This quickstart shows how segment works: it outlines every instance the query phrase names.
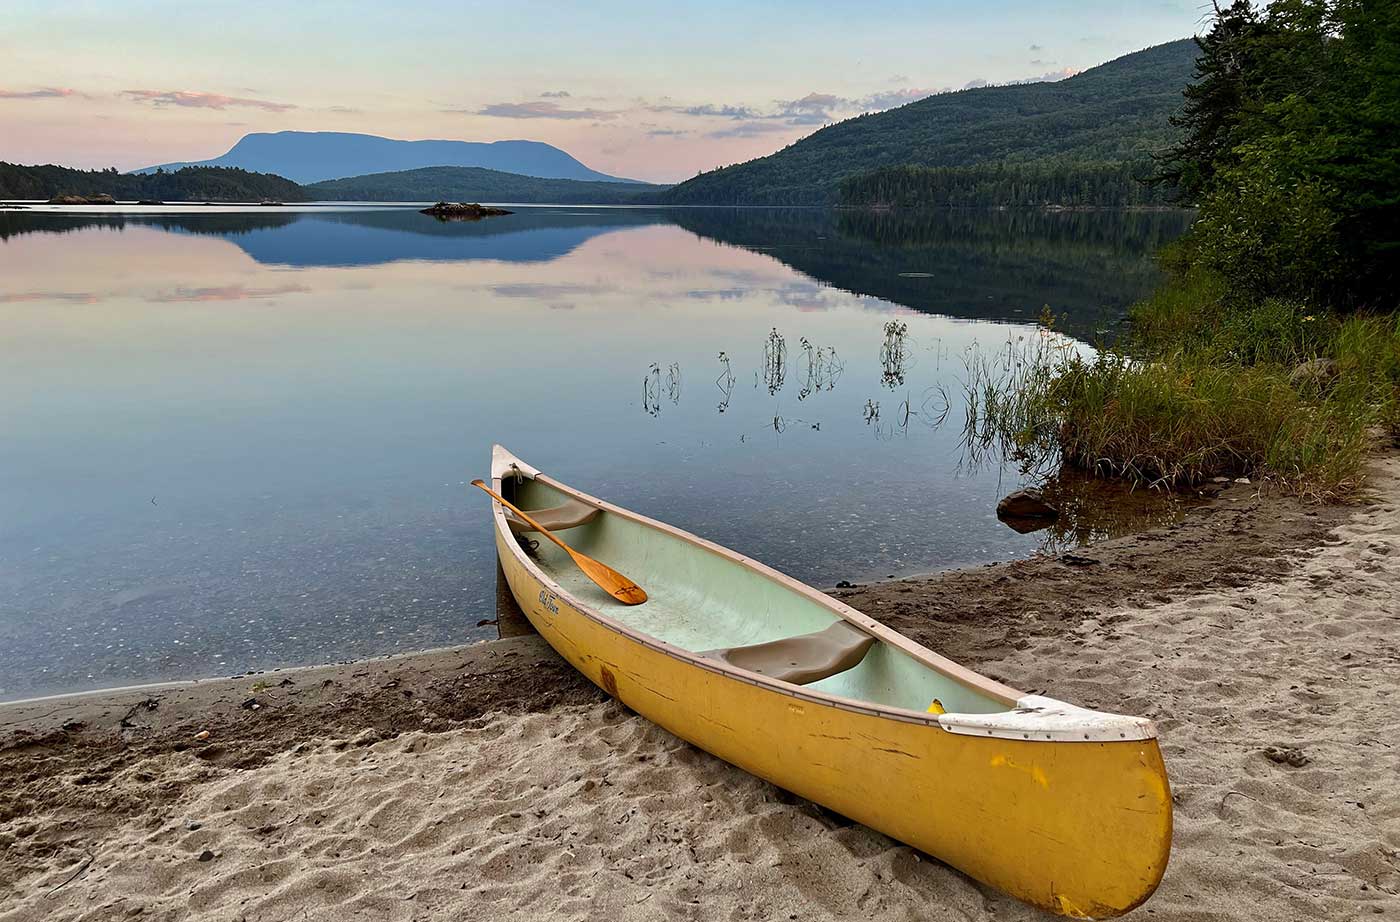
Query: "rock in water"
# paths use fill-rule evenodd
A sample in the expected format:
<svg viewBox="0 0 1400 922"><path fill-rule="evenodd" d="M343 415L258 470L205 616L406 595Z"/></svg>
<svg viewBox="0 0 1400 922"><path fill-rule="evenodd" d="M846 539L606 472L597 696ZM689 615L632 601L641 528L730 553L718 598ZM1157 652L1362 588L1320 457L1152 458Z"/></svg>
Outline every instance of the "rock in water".
<svg viewBox="0 0 1400 922"><path fill-rule="evenodd" d="M513 212L503 209L484 206L474 203L462 203L439 202L428 208L422 209L420 213L431 215L443 220L454 219L476 220L486 217L508 215Z"/></svg>
<svg viewBox="0 0 1400 922"><path fill-rule="evenodd" d="M85 196L66 194L52 196L48 203L60 205L116 205L116 201L110 194L98 194L90 196Z"/></svg>
<svg viewBox="0 0 1400 922"><path fill-rule="evenodd" d="M1041 492L1035 489L1021 489L1013 492L1002 498L997 506L997 514L1000 519L1035 519L1052 520L1058 518L1059 510L1054 506L1045 500Z"/></svg>

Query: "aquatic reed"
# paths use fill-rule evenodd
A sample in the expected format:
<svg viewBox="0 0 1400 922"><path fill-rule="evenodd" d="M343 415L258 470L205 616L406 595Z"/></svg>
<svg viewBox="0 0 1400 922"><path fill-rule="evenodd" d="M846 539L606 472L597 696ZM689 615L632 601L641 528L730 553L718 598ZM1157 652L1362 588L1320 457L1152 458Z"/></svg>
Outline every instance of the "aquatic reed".
<svg viewBox="0 0 1400 922"><path fill-rule="evenodd" d="M1018 461L1029 470L1046 470L1061 463L1151 486L1186 487L1217 477L1250 477L1295 493L1321 499L1345 496L1359 485L1367 449L1378 432L1400 433L1400 318L1394 315L1316 316L1295 303L1272 299L1247 308L1225 304L1214 281L1199 278L1165 289L1133 310L1135 330L1123 346L1087 353L1050 334L1009 345L1004 354L968 357L964 384L967 410L963 439L974 461L993 452Z"/></svg>

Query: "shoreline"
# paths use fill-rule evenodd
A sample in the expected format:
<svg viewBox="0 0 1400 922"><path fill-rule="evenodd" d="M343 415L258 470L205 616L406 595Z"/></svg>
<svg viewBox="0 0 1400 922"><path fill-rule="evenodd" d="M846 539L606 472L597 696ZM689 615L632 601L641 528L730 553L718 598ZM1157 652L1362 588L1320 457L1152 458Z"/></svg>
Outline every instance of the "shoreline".
<svg viewBox="0 0 1400 922"><path fill-rule="evenodd" d="M376 664L395 659L424 657L431 658L441 655L459 653L487 643L494 643L511 638L499 637L479 640L471 643L376 655L353 660L275 667L262 670L252 670L236 675L212 676L169 680L55 693L18 699L0 701L0 708L24 706L72 698L99 696L119 696L134 692L172 690L223 682L244 682L255 681L262 676L282 676L295 673L322 670L334 670L366 664Z"/></svg>
<svg viewBox="0 0 1400 922"><path fill-rule="evenodd" d="M245 904L274 917L334 918L369 899L353 881L327 903L328 875L380 876L365 891L389 888L444 911L491 913L496 905L572 919L608 906L623 918L697 918L700 877L712 912L757 901L774 911L799 911L819 894L828 917L947 909L968 918L1045 918L927 858L713 759L618 707L533 635L337 664L0 703L0 922L148 911L158 919L221 917ZM1157 720L1179 810L1172 868L1149 908L1157 919L1190 919L1199 911L1261 920L1285 913L1347 918L1400 907L1400 836L1380 830L1400 814L1400 794L1375 784L1400 762L1385 740L1385 702L1399 692L1400 651L1393 640L1400 603L1400 453L1376 456L1368 499L1354 506L1315 506L1233 485L1177 523L1064 553L828 591L920 643L1022 690ZM558 834L581 869L569 887L546 886L550 874L573 874L533 848ZM385 797L404 818L390 841L374 839ZM341 836L379 845L330 849L330 832L304 820L324 814ZM343 799L333 812L298 786L302 776ZM412 797L382 787L405 772L418 776ZM666 859L637 870L638 855L660 847ZM257 881L272 866L289 868L285 880ZM457 815L446 851L439 822ZM622 814L642 818L642 827L618 827ZM703 844L721 833L731 845L711 850ZM449 893L431 883L444 874L454 882ZM474 859L445 864L453 849ZM790 904L790 889L816 889Z"/></svg>

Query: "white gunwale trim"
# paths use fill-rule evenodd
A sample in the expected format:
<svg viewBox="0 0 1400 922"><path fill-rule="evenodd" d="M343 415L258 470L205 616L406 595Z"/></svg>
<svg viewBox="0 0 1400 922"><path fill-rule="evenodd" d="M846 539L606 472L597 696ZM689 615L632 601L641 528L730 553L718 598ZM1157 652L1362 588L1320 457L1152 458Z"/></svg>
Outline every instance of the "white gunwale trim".
<svg viewBox="0 0 1400 922"><path fill-rule="evenodd" d="M1064 742L1113 742L1154 739L1157 731L1150 720L1085 709L1044 696L1029 695L984 676L917 643L859 611L795 579L743 555L668 524L631 511L585 493L541 473L499 445L492 446L492 487L500 493L502 477L517 472L609 513L662 532L745 567L814 602L953 681L963 684L1008 706L1011 710L986 714L931 714L813 691L696 654L636 630L599 611L563 588L525 554L511 535L501 504L492 499L493 521L517 560L539 581L589 619L641 645L705 670L800 700L866 715L929 726L964 735L1022 740Z"/></svg>

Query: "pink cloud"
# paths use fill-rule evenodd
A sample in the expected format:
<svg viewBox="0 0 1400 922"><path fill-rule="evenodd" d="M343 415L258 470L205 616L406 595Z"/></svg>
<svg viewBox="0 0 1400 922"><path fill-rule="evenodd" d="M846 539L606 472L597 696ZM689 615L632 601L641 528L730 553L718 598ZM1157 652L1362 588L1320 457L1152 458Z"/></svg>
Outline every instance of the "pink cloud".
<svg viewBox="0 0 1400 922"><path fill-rule="evenodd" d="M516 103L499 103L489 104L477 110L474 114L496 117L522 119L533 119L537 118L571 120L583 119L610 120L617 117L618 112L591 108L577 109L569 109L560 106L556 103L544 101L532 101Z"/></svg>
<svg viewBox="0 0 1400 922"><path fill-rule="evenodd" d="M50 301L58 301L74 303L96 303L99 299L97 294L86 292L30 291L27 292L0 294L0 304L20 303Z"/></svg>
<svg viewBox="0 0 1400 922"><path fill-rule="evenodd" d="M232 107L256 108L272 112L284 112L298 107L292 104L285 104L243 97L236 97L219 94L190 91L127 90L119 94L140 102L146 102L158 107L174 106L222 110Z"/></svg>
<svg viewBox="0 0 1400 922"><path fill-rule="evenodd" d="M250 288L242 285L202 288L188 288L180 287L171 292L162 293L149 299L154 302L165 303L240 301L244 300L269 298L284 294L305 293L311 291L307 286L293 284L266 288Z"/></svg>
<svg viewBox="0 0 1400 922"><path fill-rule="evenodd" d="M0 99L26 100L52 98L81 97L85 95L71 88L63 87L45 87L27 91L0 89Z"/></svg>

